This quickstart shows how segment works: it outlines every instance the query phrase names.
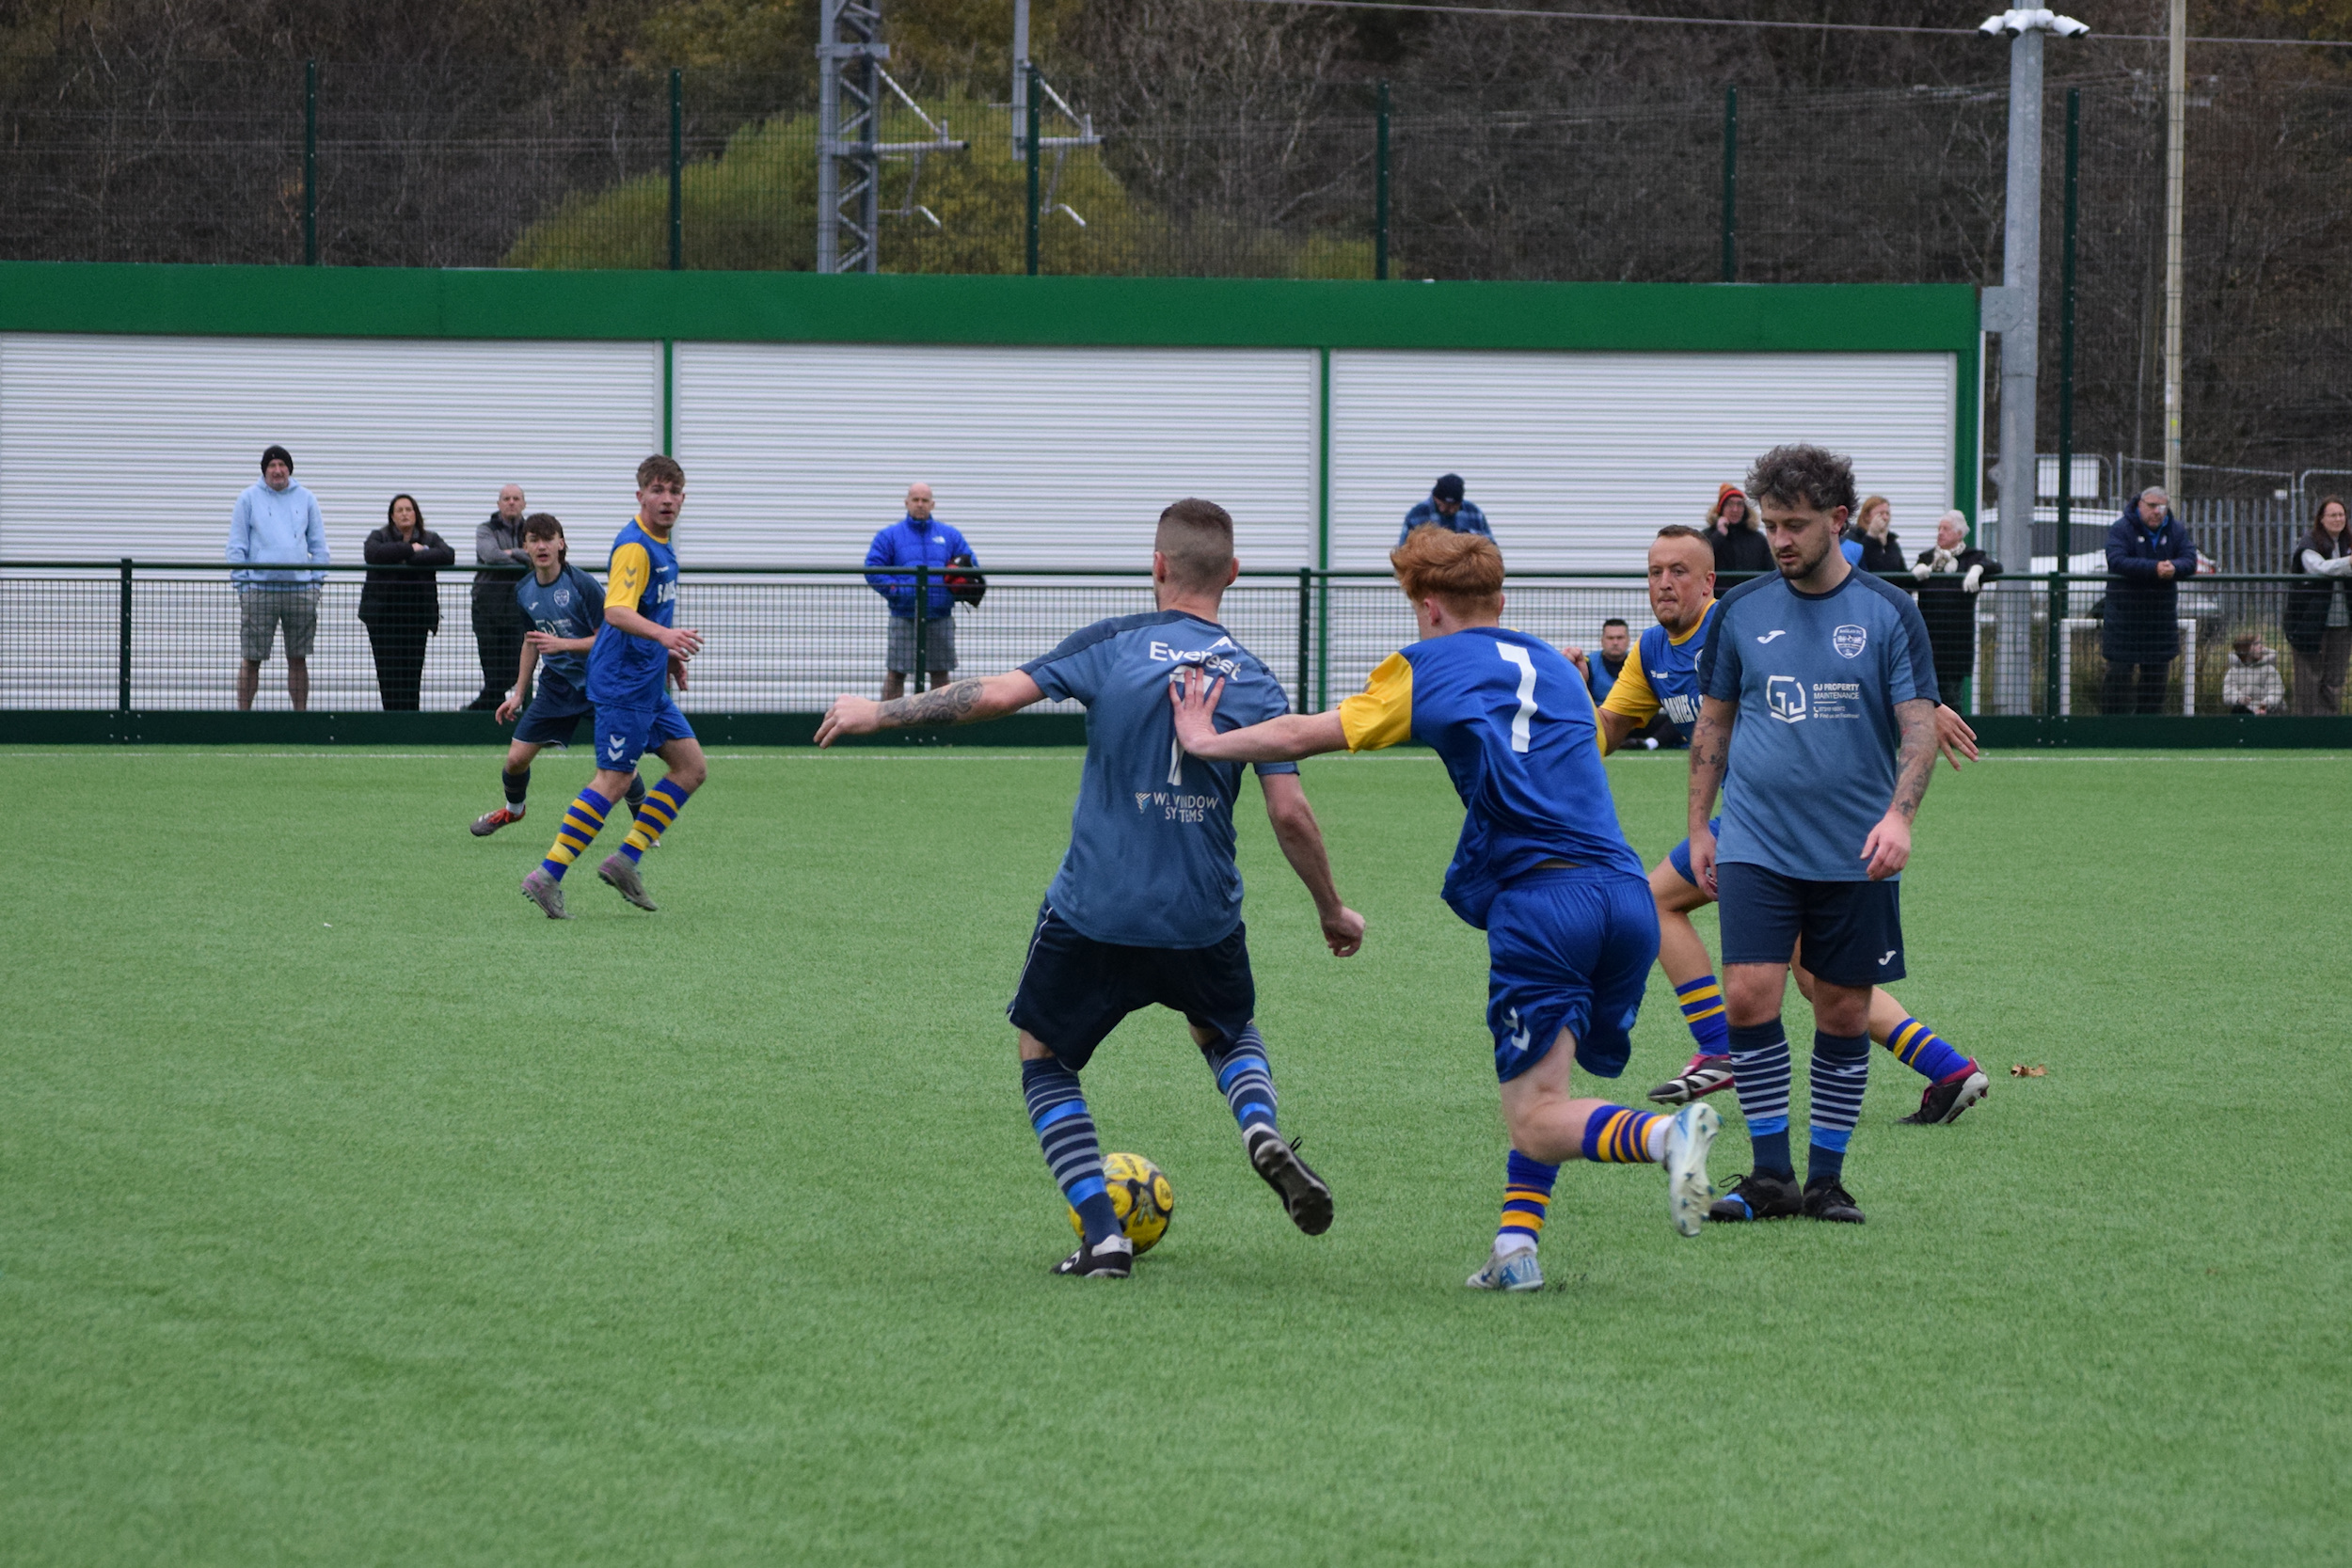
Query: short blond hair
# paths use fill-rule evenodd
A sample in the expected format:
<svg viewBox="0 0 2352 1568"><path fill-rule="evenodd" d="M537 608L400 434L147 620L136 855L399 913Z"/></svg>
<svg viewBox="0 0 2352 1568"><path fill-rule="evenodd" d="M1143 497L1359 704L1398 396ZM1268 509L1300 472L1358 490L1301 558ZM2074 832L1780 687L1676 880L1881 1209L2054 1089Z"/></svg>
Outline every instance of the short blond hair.
<svg viewBox="0 0 2352 1568"><path fill-rule="evenodd" d="M1438 598L1458 611L1493 612L1499 610L1505 570L1500 549L1489 536L1452 531L1433 523L1412 529L1403 543L1390 553L1394 575L1410 599Z"/></svg>

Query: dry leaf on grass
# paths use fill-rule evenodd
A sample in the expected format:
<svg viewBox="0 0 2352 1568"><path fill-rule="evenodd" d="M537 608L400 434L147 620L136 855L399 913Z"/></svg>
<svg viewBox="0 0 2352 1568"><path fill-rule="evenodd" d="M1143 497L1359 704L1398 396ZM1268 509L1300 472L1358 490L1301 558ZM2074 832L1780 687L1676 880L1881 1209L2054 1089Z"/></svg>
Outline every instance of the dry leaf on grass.
<svg viewBox="0 0 2352 1568"><path fill-rule="evenodd" d="M2047 1065L2038 1065L2028 1066L2021 1064L2013 1064L2010 1069L2011 1077L2032 1077L2037 1078L2046 1076L2048 1072Z"/></svg>

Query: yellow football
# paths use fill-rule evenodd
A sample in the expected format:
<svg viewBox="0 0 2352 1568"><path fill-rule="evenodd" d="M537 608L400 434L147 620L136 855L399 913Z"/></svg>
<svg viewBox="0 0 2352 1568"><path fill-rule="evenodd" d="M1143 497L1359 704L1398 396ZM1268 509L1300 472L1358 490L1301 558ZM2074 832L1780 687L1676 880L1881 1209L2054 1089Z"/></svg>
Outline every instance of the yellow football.
<svg viewBox="0 0 2352 1568"><path fill-rule="evenodd" d="M1166 1175L1147 1158L1129 1152L1105 1155L1104 1163L1107 1195L1137 1256L1148 1251L1163 1237L1172 1216L1174 1194ZM1083 1223L1074 1207L1068 1213L1073 1228L1083 1240Z"/></svg>

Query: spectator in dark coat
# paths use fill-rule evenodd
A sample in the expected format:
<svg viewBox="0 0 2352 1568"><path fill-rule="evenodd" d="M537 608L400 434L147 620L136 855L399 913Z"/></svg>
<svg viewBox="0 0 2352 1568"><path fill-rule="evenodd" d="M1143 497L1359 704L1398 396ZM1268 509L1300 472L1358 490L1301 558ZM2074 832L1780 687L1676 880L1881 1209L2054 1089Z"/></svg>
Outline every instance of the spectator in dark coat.
<svg viewBox="0 0 2352 1568"><path fill-rule="evenodd" d="M1743 492L1734 483L1722 484L1717 500L1707 514L1706 531L1712 546L1719 580L1723 574L1762 574L1776 570L1771 549L1758 527Z"/></svg>
<svg viewBox="0 0 2352 1568"><path fill-rule="evenodd" d="M1398 542L1401 546L1415 528L1433 524L1454 532L1475 533L1492 537L1490 527L1480 507L1465 499L1466 486L1461 475L1447 473L1436 481L1430 497L1409 508L1401 529Z"/></svg>
<svg viewBox="0 0 2352 1568"><path fill-rule="evenodd" d="M2142 491L2110 528L2106 547L2110 578L2105 600L2101 647L2107 665L2102 690L2102 710L2106 714L2154 713L2160 709L2171 662L2179 656L2177 583L2197 573L2200 557L2186 529L2169 511L2169 497L2158 486Z"/></svg>
<svg viewBox="0 0 2352 1568"><path fill-rule="evenodd" d="M440 625L436 574L410 570L369 570L360 596L358 615L367 629L376 668L383 708L387 711L414 711L420 707L421 678L427 639ZM388 508L388 524L366 537L363 559L373 568L440 567L454 564L454 551L444 539L424 527L421 510L411 495L395 495Z"/></svg>
<svg viewBox="0 0 2352 1568"><path fill-rule="evenodd" d="M1938 685L1947 705L1958 705L1962 682L1975 673L1978 601L1982 583L2001 576L2001 564L1967 542L1967 518L1959 511L1949 511L1938 520L1935 547L1923 551L1911 568L1920 610L1928 630Z"/></svg>
<svg viewBox="0 0 2352 1568"><path fill-rule="evenodd" d="M1891 531L1891 506L1885 497L1873 495L1865 499L1844 542L1849 562L1866 572L1883 576L1899 575L1911 567L1897 536Z"/></svg>
<svg viewBox="0 0 2352 1568"><path fill-rule="evenodd" d="M516 588L531 563L521 535L527 509L524 490L516 483L501 485L495 512L476 531L477 562L486 569L476 571L470 597L470 617L483 673L483 690L468 705L468 710L494 710L501 705L508 683L514 679L524 637L532 627L516 600Z"/></svg>
<svg viewBox="0 0 2352 1568"><path fill-rule="evenodd" d="M2294 658L2293 712L2298 715L2340 715L2347 668L2352 658L2352 530L2347 530L2345 503L2340 497L2325 497L2315 513L2312 530L2292 548L2286 569L2304 579L2288 587L2282 626Z"/></svg>

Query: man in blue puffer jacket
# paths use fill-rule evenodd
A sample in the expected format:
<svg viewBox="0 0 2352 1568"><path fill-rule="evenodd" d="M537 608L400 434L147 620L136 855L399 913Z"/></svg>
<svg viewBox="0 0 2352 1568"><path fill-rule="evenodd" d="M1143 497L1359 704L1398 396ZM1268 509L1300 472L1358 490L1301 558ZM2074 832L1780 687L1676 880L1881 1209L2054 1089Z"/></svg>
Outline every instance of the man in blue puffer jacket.
<svg viewBox="0 0 2352 1568"><path fill-rule="evenodd" d="M2153 714L2160 710L2170 667L2180 652L2177 620L2177 582L2197 573L2200 557L2186 529L2169 511L2169 497L2158 486L2141 492L2110 528L2106 548L2110 578L2103 611L2102 650L2107 663L2102 689L2102 712Z"/></svg>
<svg viewBox="0 0 2352 1568"><path fill-rule="evenodd" d="M925 658L932 689L945 685L957 665L952 596L946 571L949 565L977 566L967 542L958 530L932 517L933 495L930 485L917 482L908 489L903 518L876 533L866 560L867 583L885 598L891 614L882 701L895 700L903 693L905 675L916 664L915 635L918 610L914 565L926 564L930 568L921 613ZM878 567L910 568L898 571L873 571Z"/></svg>

